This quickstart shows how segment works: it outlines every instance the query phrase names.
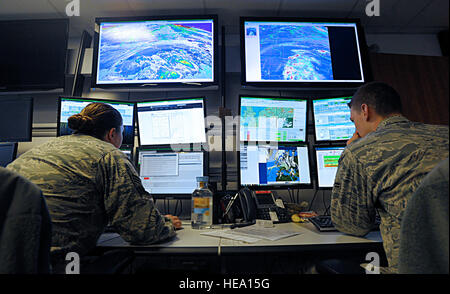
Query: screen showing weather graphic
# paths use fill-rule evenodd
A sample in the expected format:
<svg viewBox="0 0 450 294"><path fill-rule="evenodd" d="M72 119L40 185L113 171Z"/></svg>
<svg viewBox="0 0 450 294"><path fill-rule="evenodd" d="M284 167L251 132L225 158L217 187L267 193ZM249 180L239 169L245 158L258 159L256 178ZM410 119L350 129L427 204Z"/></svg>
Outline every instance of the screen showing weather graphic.
<svg viewBox="0 0 450 294"><path fill-rule="evenodd" d="M240 171L240 181L242 186L278 186L301 185L307 185L311 184L309 161L308 150L308 146L268 145L245 144L241 143L240 148L240 155L239 159Z"/></svg>
<svg viewBox="0 0 450 294"><path fill-rule="evenodd" d="M99 23L99 27L96 70L96 84L103 84L190 83L214 82L214 19L194 19L190 20L157 20L135 21L105 21Z"/></svg>
<svg viewBox="0 0 450 294"><path fill-rule="evenodd" d="M303 99L267 97L250 97L240 96L240 141L265 141L288 142L305 142L306 138L306 130L307 100Z"/></svg>
<svg viewBox="0 0 450 294"><path fill-rule="evenodd" d="M363 72L356 23L295 22L289 21L244 21L243 26L245 49L245 72L246 82L364 82Z"/></svg>

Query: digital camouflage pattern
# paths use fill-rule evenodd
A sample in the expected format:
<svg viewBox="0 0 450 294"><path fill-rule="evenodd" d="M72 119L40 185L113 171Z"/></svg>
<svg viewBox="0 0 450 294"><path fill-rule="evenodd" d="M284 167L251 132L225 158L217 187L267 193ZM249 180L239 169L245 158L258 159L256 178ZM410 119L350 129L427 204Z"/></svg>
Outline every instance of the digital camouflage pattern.
<svg viewBox="0 0 450 294"><path fill-rule="evenodd" d="M382 121L376 130L364 137L349 144L341 155L336 176L331 198L331 215L333 223L339 231L358 236L365 236L374 225L376 210L379 214L381 219L380 231L389 265L388 272L397 273L398 266L400 227L402 216L408 201L425 176L440 162L449 156L449 128L445 126L428 125L409 121L404 116L392 116Z"/></svg>
<svg viewBox="0 0 450 294"><path fill-rule="evenodd" d="M82 256L94 248L99 237L108 223L116 229L123 239L131 243L144 244L153 243L175 235L171 221L162 216L155 206L152 198L144 189L140 179L135 169L125 154L111 144L88 135L71 135L59 137L30 150L22 155L6 167L20 174L38 186L42 191L47 203L52 221L52 264L64 262L66 252L75 252Z"/></svg>

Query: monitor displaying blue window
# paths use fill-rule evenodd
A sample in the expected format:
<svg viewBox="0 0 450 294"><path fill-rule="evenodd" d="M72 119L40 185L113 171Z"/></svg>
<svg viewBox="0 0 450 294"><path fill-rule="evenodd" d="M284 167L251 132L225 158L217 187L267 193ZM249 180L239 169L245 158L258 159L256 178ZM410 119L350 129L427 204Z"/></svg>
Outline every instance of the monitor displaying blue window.
<svg viewBox="0 0 450 294"><path fill-rule="evenodd" d="M267 145L247 144L241 143L239 159L240 181L240 186L250 186L256 188L284 188L298 186L307 186L311 185L311 180L308 147L305 145Z"/></svg>
<svg viewBox="0 0 450 294"><path fill-rule="evenodd" d="M160 151L148 149L139 149L138 164L140 177L145 190L151 194L172 195L190 195L197 187L197 177L202 177L204 174L204 152L175 152L168 150L164 151Z"/></svg>
<svg viewBox="0 0 450 294"><path fill-rule="evenodd" d="M95 37L95 58L93 71L96 85L100 86L111 85L142 85L176 83L210 83L215 82L215 65L216 23L214 17L176 17L144 18L104 18L96 19L98 30Z"/></svg>
<svg viewBox="0 0 450 294"><path fill-rule="evenodd" d="M68 118L73 115L78 113L89 104L95 102L105 103L110 105L120 112L123 122L124 129L122 147L129 147L134 145L134 102L120 101L96 99L82 98L61 97L59 101L58 130L57 134L60 136L72 134L74 132L68 126Z"/></svg>
<svg viewBox="0 0 450 294"><path fill-rule="evenodd" d="M140 145L162 145L181 144L202 143L206 143L205 119L204 98L189 98L187 99L178 99L138 102L137 105L138 131Z"/></svg>
<svg viewBox="0 0 450 294"><path fill-rule="evenodd" d="M316 142L333 141L345 141L351 138L356 130L354 124L350 119L350 109L347 104L351 101L351 97L334 97L336 98L314 99L313 102L313 113L315 128L315 134Z"/></svg>
<svg viewBox="0 0 450 294"><path fill-rule="evenodd" d="M319 188L331 188L333 187L338 167L339 159L345 147L315 147L315 153L317 169L317 179Z"/></svg>
<svg viewBox="0 0 450 294"><path fill-rule="evenodd" d="M279 142L305 142L306 138L307 110L307 100L290 98L264 97L254 97L240 96L240 141L253 141L266 142L270 141Z"/></svg>
<svg viewBox="0 0 450 294"><path fill-rule="evenodd" d="M241 34L243 50L242 58L243 82L256 84L273 83L293 84L305 83L318 85L352 83L361 84L368 80L365 76L363 46L361 29L357 20L319 20L315 21L291 18L242 17L241 22Z"/></svg>

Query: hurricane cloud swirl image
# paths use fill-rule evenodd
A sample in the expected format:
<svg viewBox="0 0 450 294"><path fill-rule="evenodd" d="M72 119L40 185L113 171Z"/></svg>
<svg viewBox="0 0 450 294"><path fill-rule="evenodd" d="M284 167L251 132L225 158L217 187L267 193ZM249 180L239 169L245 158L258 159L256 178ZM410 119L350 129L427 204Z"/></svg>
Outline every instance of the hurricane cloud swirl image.
<svg viewBox="0 0 450 294"><path fill-rule="evenodd" d="M158 23L154 21L148 22L103 23L101 27L98 66L98 82L108 83L112 82L123 83L159 82L196 81L213 81L213 42L212 23L203 22L193 23L182 22Z"/></svg>
<svg viewBox="0 0 450 294"><path fill-rule="evenodd" d="M323 26L301 26L277 25L260 25L261 74L262 80L281 80L285 81L294 80L333 80L333 76L328 31L327 27Z"/></svg>

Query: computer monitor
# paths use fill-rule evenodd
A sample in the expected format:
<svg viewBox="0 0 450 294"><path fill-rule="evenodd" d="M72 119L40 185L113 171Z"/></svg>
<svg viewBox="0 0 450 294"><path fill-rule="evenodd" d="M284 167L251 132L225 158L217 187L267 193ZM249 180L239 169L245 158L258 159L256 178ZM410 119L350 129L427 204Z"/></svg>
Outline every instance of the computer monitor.
<svg viewBox="0 0 450 294"><path fill-rule="evenodd" d="M344 146L338 147L325 147L315 146L315 153L317 172L317 184L319 189L332 189L333 187L336 174L338 166L338 162L341 155L345 148Z"/></svg>
<svg viewBox="0 0 450 294"><path fill-rule="evenodd" d="M260 144L262 145L242 143L240 144L239 165L239 186L257 190L260 189L276 189L299 188L308 188L312 187L311 174L309 160L309 154L307 145L293 144L271 144L273 145Z"/></svg>
<svg viewBox="0 0 450 294"><path fill-rule="evenodd" d="M271 141L280 142L305 142L306 138L307 114L307 100L303 99L289 98L252 96L254 97L240 95L240 141L252 141L267 142Z"/></svg>
<svg viewBox="0 0 450 294"><path fill-rule="evenodd" d="M105 103L110 105L120 112L123 122L124 129L123 140L121 148L131 148L134 144L134 123L135 125L134 109L135 103L128 101L120 101L92 98L70 97L60 97L59 102L57 136L69 135L74 132L68 126L68 118L73 115L81 112L81 110L89 104L95 102Z"/></svg>
<svg viewBox="0 0 450 294"><path fill-rule="evenodd" d="M187 98L183 99L155 100L151 101L137 102L138 133L140 146L165 145L206 143L204 98Z"/></svg>
<svg viewBox="0 0 450 294"><path fill-rule="evenodd" d="M365 40L359 20L345 19L305 19L293 18L241 17L241 43L242 83L259 86L269 85L290 86L342 86L357 87L368 81L369 75Z"/></svg>
<svg viewBox="0 0 450 294"><path fill-rule="evenodd" d="M205 152L175 152L168 149L156 149L138 148L138 168L140 177L145 190L157 198L173 196L183 198L184 196L189 197L197 187L197 177L201 177L206 174Z"/></svg>
<svg viewBox="0 0 450 294"><path fill-rule="evenodd" d="M0 96L0 142L26 142L32 141L33 106L33 98L5 98Z"/></svg>
<svg viewBox="0 0 450 294"><path fill-rule="evenodd" d="M217 51L218 29L217 16L203 15L205 16L173 16L141 17L97 18L96 23L97 28L94 39L93 78L93 87L128 87L132 86L147 87L175 85L210 85L217 84Z"/></svg>
<svg viewBox="0 0 450 294"><path fill-rule="evenodd" d="M335 97L331 98L313 99L312 103L313 105L313 114L315 129L315 142L341 142L346 141L352 137L355 131L354 123L350 119L350 109L347 104L351 101L351 97Z"/></svg>
<svg viewBox="0 0 450 294"><path fill-rule="evenodd" d="M17 143L0 143L0 167L5 167L10 163L16 158L17 150Z"/></svg>
<svg viewBox="0 0 450 294"><path fill-rule="evenodd" d="M2 43L0 47L0 91L19 91L44 90L64 88L67 54L67 47L69 36L69 18L62 19L4 20L0 21L0 28Z"/></svg>

